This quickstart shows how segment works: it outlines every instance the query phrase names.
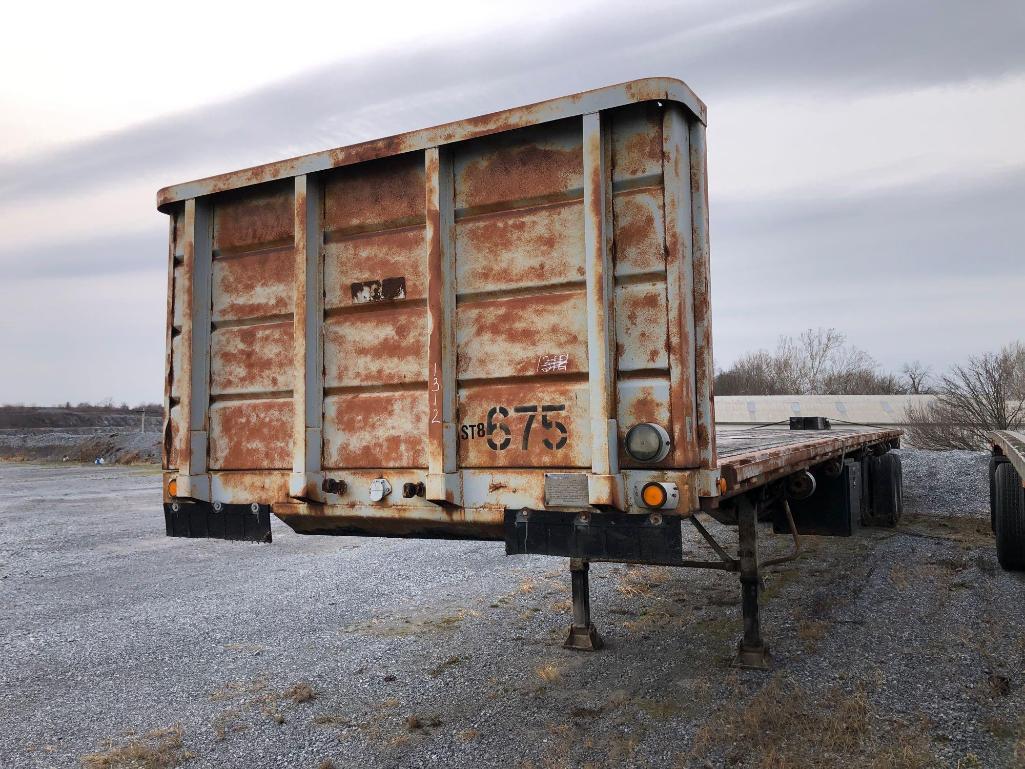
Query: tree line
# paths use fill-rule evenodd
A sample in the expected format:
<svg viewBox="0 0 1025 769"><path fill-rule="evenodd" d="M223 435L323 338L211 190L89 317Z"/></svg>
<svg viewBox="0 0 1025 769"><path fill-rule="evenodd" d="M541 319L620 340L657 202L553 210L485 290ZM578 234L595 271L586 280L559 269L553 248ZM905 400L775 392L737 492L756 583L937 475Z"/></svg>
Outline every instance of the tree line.
<svg viewBox="0 0 1025 769"><path fill-rule="evenodd" d="M1014 342L997 351L970 357L966 364L952 366L947 373L935 375L918 361L905 364L899 374L887 372L866 352L848 343L845 335L835 329L807 329L797 337L781 336L774 351L762 350L746 353L725 369L717 369L714 382L716 395L874 395L933 394L934 399L909 407L906 415L909 439L917 447L939 449L979 449L985 446L985 431L1000 429L1015 429L1025 426L1025 344Z"/></svg>

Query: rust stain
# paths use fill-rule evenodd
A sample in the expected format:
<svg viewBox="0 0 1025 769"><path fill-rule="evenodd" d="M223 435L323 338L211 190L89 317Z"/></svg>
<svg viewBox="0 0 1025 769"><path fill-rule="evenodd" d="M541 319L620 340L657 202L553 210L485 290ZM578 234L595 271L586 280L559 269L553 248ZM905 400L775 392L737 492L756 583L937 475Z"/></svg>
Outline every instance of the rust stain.
<svg viewBox="0 0 1025 769"><path fill-rule="evenodd" d="M427 391L405 391L386 393L367 392L332 396L325 399L324 452L324 465L329 468L357 468L426 467Z"/></svg>
<svg viewBox="0 0 1025 769"><path fill-rule="evenodd" d="M361 313L329 319L324 326L324 360L327 387L395 384L427 381L426 360L427 351L426 312L422 306L404 307L397 305L376 311Z"/></svg>
<svg viewBox="0 0 1025 769"><path fill-rule="evenodd" d="M324 230L381 229L372 225L423 222L426 214L424 157L422 152L414 152L364 163L335 170L325 176L324 193Z"/></svg>
<svg viewBox="0 0 1025 769"><path fill-rule="evenodd" d="M456 207L463 208L492 205L500 202L530 199L560 194L581 187L583 178L582 155L580 149L580 122L578 118L556 124L547 124L543 129L529 128L492 138L482 139L460 147L456 168Z"/></svg>
<svg viewBox="0 0 1025 769"><path fill-rule="evenodd" d="M327 244L325 248L325 307L332 308L351 305L351 287L353 283L398 276L405 278L405 299L423 299L427 292L427 281L425 251L425 231L423 225L406 229L366 234Z"/></svg>
<svg viewBox="0 0 1025 769"><path fill-rule="evenodd" d="M228 402L213 404L210 409L210 468L215 469L235 470L250 469L289 469L292 464L292 435L293 405L291 399Z"/></svg>
<svg viewBox="0 0 1025 769"><path fill-rule="evenodd" d="M638 274L666 270L666 249L663 218L661 188L636 190L615 194L613 201L615 225L614 232L616 247L616 275Z"/></svg>
<svg viewBox="0 0 1025 769"><path fill-rule="evenodd" d="M292 313L294 300L294 253L290 246L279 250L252 254L224 259L215 259L213 265L213 302L212 313L214 321L235 320Z"/></svg>
<svg viewBox="0 0 1025 769"><path fill-rule="evenodd" d="M216 251L230 251L293 240L294 217L293 213L294 191L291 179L237 192L223 193L214 200L214 237L213 246Z"/></svg>
<svg viewBox="0 0 1025 769"><path fill-rule="evenodd" d="M654 369L668 369L669 344L666 325L667 307L665 284L659 283L620 286L616 291L616 328L618 369L623 370Z"/></svg>
<svg viewBox="0 0 1025 769"><path fill-rule="evenodd" d="M587 339L585 295L583 291L570 292L465 303L460 306L456 321L457 373L460 378L489 378L505 376L522 376L536 374L539 355L564 354L568 356L567 373L585 371L587 356Z"/></svg>
<svg viewBox="0 0 1025 769"><path fill-rule="evenodd" d="M532 210L488 215L457 223L456 230L458 288L460 292L488 291L503 288L542 286L584 280L582 208L578 202Z"/></svg>
<svg viewBox="0 0 1025 769"><path fill-rule="evenodd" d="M460 391L458 409L460 424L487 424L489 412L503 406L508 413L504 415L498 409L490 417L495 430L489 435L459 440L459 462L462 467L590 467L590 421L588 389L586 384L549 382L543 380L539 383L509 384L469 388ZM515 410L519 407L538 407L530 420L531 413ZM556 411L543 411L544 405L564 407ZM564 430L559 429L555 422L562 423ZM489 439L499 448L493 448ZM531 428L527 433L528 420Z"/></svg>
<svg viewBox="0 0 1025 769"><path fill-rule="evenodd" d="M291 322L220 329L213 331L211 349L211 394L282 391L292 389L294 378L292 366L293 326Z"/></svg>

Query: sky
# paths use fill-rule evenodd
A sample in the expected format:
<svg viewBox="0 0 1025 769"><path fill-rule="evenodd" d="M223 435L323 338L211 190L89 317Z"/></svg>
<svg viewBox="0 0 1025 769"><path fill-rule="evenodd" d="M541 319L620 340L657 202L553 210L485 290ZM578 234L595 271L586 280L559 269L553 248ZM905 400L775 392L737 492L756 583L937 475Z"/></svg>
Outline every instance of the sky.
<svg viewBox="0 0 1025 769"><path fill-rule="evenodd" d="M0 392L0 402L157 401L163 396L167 218L154 207L158 187L647 76L678 76L707 103L714 344L718 366L810 327L835 327L891 371L916 358L936 370L1025 336L1025 4L1018 0L878 0L559 2L310 3L203 3L181 0L172 7L103 1L65 6L24 2L5 10L5 44L0 49Z"/></svg>

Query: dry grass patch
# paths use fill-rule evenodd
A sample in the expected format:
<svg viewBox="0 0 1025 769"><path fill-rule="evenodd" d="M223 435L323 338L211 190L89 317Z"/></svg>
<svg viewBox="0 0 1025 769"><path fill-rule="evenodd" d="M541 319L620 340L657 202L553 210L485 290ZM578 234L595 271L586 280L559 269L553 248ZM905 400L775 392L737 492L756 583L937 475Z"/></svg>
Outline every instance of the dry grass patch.
<svg viewBox="0 0 1025 769"><path fill-rule="evenodd" d="M644 597L650 595L669 581L671 575L668 567L636 566L631 565L626 568L625 572L620 578L616 587L617 591L628 597Z"/></svg>
<svg viewBox="0 0 1025 769"><path fill-rule="evenodd" d="M543 681L547 683L555 682L561 678L561 673L558 667L552 664L546 664L537 668L537 676Z"/></svg>
<svg viewBox="0 0 1025 769"><path fill-rule="evenodd" d="M111 741L100 751L82 757L81 762L84 769L174 769L195 756L182 745L184 732L181 726L177 726L150 731L142 737L115 747Z"/></svg>
<svg viewBox="0 0 1025 769"><path fill-rule="evenodd" d="M285 691L283 695L285 698L289 699L298 704L310 701L316 697L316 693L312 686L305 682L299 682L294 685Z"/></svg>
<svg viewBox="0 0 1025 769"><path fill-rule="evenodd" d="M788 680L774 678L741 707L732 707L715 714L697 733L692 745L692 756L708 760L720 754L732 765L763 769L824 769L841 765L856 765L865 769L924 769L937 765L924 725L886 724L875 730L872 724L879 720L872 711L865 693L860 687L849 692L837 687L822 696L814 696Z"/></svg>

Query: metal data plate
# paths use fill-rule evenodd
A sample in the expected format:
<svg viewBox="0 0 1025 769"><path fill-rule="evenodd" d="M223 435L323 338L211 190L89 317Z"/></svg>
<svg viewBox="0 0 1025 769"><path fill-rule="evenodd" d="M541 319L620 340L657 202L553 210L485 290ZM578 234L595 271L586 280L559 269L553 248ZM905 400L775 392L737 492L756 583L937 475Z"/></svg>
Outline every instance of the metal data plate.
<svg viewBox="0 0 1025 769"><path fill-rule="evenodd" d="M546 473L544 487L546 507L568 507L585 508L589 506L589 496L587 475L583 473Z"/></svg>

